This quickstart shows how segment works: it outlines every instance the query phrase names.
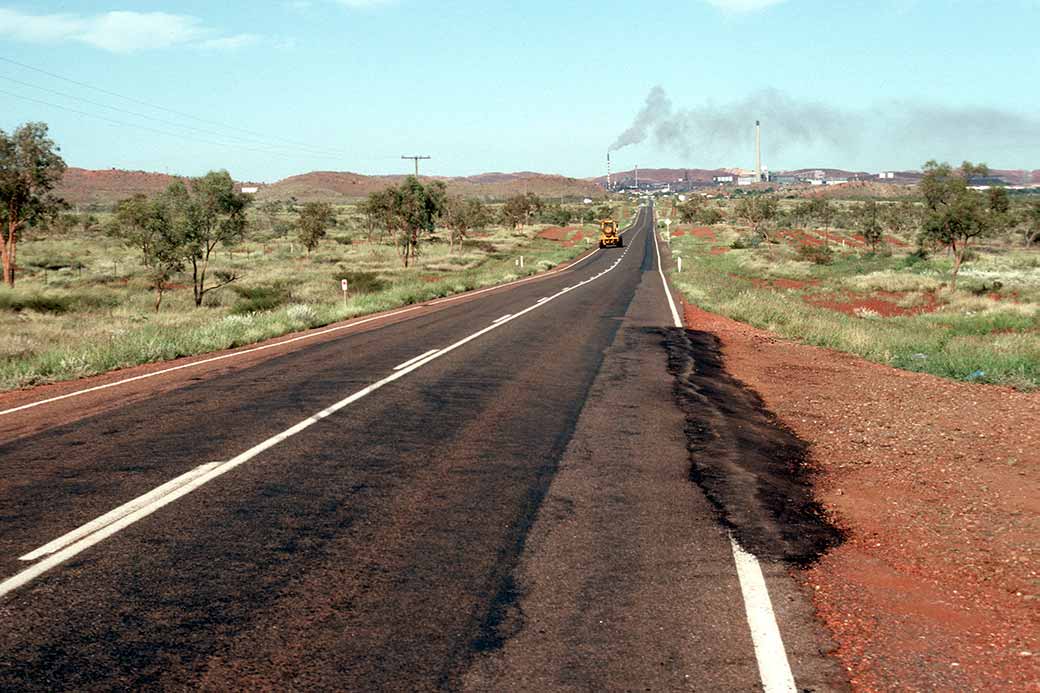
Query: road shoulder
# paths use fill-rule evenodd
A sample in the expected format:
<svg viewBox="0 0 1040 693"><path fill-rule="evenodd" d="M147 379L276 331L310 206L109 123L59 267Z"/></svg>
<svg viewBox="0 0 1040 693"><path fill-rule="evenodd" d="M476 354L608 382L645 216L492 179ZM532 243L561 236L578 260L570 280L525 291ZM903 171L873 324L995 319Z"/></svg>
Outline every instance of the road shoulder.
<svg viewBox="0 0 1040 693"><path fill-rule="evenodd" d="M464 679L466 690L743 690L759 676L727 530L718 523L711 504L690 479L684 412L675 403L675 380L666 367L667 312L657 272L644 272L642 281L604 361L527 543L516 577L516 599L500 618L500 646L477 657ZM834 663L820 653L819 634L808 598L779 565L763 565L771 589L782 595L776 607L798 682L815 690L841 690L844 684Z"/></svg>
<svg viewBox="0 0 1040 693"><path fill-rule="evenodd" d="M844 528L847 539L799 576L814 596L815 607L838 645L837 653L857 690L1033 690L1040 677L1035 637L1040 628L1036 607L1038 563L1040 460L1035 422L1040 414L1040 394L1017 392L1008 388L954 382L871 363L847 354L799 344L687 305L687 326L720 341L725 369L761 397L766 407L808 445L808 461L814 473L814 493L830 519Z"/></svg>

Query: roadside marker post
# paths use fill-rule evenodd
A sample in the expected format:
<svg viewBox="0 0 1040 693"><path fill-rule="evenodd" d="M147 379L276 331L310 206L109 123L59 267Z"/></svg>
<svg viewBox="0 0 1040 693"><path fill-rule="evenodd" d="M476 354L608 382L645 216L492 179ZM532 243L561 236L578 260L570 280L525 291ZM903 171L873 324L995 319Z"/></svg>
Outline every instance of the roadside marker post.
<svg viewBox="0 0 1040 693"><path fill-rule="evenodd" d="M344 278L345 279L341 279L341 288L343 296L344 308L347 304L347 295L349 287L348 279Z"/></svg>
<svg viewBox="0 0 1040 693"><path fill-rule="evenodd" d="M680 274L682 271L682 260L681 256L677 256L677 270Z"/></svg>

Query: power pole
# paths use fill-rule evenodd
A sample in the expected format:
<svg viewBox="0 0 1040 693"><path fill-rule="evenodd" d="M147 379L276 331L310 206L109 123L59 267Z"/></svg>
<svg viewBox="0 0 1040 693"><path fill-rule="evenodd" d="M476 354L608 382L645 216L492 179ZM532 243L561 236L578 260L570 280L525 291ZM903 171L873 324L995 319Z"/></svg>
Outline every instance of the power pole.
<svg viewBox="0 0 1040 693"><path fill-rule="evenodd" d="M418 179L419 175L419 160L427 160L431 158L430 156L421 155L413 156L408 156L402 155L401 159L410 159L414 161L415 167L415 175Z"/></svg>

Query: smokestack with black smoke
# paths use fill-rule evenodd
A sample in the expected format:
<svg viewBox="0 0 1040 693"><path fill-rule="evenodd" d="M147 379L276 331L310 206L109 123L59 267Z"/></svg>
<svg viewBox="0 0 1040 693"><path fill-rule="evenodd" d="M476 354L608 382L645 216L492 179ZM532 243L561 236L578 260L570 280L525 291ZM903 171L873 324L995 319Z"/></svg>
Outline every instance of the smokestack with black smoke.
<svg viewBox="0 0 1040 693"><path fill-rule="evenodd" d="M1002 151L1021 159L1023 143L1040 141L1040 121L1037 117L993 108L938 106L906 101L886 103L859 109L840 109L788 96L775 89L764 89L731 103L702 105L687 109L676 109L663 88L659 85L652 88L630 126L621 133L609 149L613 151L651 139L661 149L689 158L694 152L704 158L730 156L746 145L746 124L765 116L771 126L768 153L772 156L791 146L823 148L844 156L855 155L860 139L869 139L903 150L907 144L927 146L931 156L956 160L967 157L989 159ZM756 175L761 173L760 153L756 146Z"/></svg>

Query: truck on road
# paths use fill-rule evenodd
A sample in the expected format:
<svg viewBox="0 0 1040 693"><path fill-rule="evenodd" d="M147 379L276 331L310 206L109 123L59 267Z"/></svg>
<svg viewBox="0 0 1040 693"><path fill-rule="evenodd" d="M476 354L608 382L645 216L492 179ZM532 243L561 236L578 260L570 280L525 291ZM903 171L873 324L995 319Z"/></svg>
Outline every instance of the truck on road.
<svg viewBox="0 0 1040 693"><path fill-rule="evenodd" d="M623 247L623 240L618 230L617 222L611 219L604 219L599 221L600 227L599 248L614 247Z"/></svg>

